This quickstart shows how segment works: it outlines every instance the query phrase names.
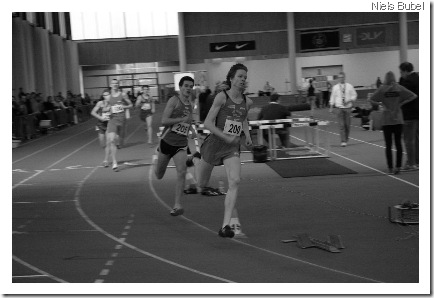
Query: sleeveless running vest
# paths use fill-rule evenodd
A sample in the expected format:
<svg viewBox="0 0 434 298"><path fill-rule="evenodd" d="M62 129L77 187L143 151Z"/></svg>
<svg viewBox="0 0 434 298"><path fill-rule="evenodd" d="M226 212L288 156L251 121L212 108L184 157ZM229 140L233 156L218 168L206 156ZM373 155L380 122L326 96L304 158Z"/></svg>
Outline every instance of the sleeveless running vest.
<svg viewBox="0 0 434 298"><path fill-rule="evenodd" d="M109 102L110 103L111 111L111 117L114 118L122 119L125 118L125 109L122 107L128 103L124 100L122 93L118 93L120 94L117 96L115 96L111 95Z"/></svg>
<svg viewBox="0 0 434 298"><path fill-rule="evenodd" d="M242 131L242 125L247 116L247 109L246 98L243 93L243 101L238 104L233 101L225 91L223 91L226 96L226 101L224 105L220 109L217 115L215 123L216 127L222 130L225 134L235 135L239 136Z"/></svg>
<svg viewBox="0 0 434 298"><path fill-rule="evenodd" d="M146 95L142 94L141 97L142 97L141 106L141 110L143 110L148 111L146 110L151 110L151 97L150 95Z"/></svg>
<svg viewBox="0 0 434 298"><path fill-rule="evenodd" d="M111 108L110 103L106 103L103 101L102 100L103 105L98 109L97 114L102 116L106 119L104 121L98 120L101 122L105 122L109 120L110 118L111 112Z"/></svg>
<svg viewBox="0 0 434 298"><path fill-rule="evenodd" d="M190 126L191 123L186 123L183 122L168 126L165 126L161 136L163 140L170 145L175 146L187 146L188 142L187 138ZM180 100L178 96L176 96L178 102L175 107L170 116L170 118L181 118L186 116L192 113L193 109L191 104L186 105Z"/></svg>

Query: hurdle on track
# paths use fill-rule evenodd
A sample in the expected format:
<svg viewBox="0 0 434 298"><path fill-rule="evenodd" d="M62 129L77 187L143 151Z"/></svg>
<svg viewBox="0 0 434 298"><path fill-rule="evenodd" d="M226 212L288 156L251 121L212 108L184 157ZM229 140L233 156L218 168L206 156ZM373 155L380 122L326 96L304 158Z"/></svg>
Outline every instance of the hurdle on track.
<svg viewBox="0 0 434 298"><path fill-rule="evenodd" d="M268 130L268 140L269 146L268 151L271 160L294 159L308 158L329 157L330 145L327 129L329 122L307 118L293 118L291 119L261 120L249 121L249 130L257 132L257 142L259 145L263 145L263 130ZM290 140L294 140L299 143L296 147L288 148L278 148L276 141L277 136L276 129L281 128L290 128L298 128L303 129L304 139L297 137L291 133L287 134L288 140L288 144L292 144ZM196 123L195 128L198 135L205 136L211 133L205 128L203 123ZM298 156L278 157L277 151L290 152L299 152ZM323 135L323 139L322 146L320 146L320 126L325 133ZM160 127L157 136L160 137L164 127ZM243 163L248 162L253 162L253 158L252 160L242 160ZM253 153L250 151L241 151L241 153ZM195 140L196 148L198 148L197 140Z"/></svg>

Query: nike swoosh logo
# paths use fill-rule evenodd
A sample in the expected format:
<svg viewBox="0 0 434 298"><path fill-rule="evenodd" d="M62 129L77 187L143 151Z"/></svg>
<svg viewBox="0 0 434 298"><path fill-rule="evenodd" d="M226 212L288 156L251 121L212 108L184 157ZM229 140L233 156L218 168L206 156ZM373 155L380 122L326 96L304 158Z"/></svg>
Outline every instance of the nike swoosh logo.
<svg viewBox="0 0 434 298"><path fill-rule="evenodd" d="M226 45L220 46L215 46L215 50L217 50L217 51L222 49L228 46L227 43Z"/></svg>
<svg viewBox="0 0 434 298"><path fill-rule="evenodd" d="M240 45L236 44L235 48L238 49L240 49L248 45L248 43L244 43L246 44L242 44Z"/></svg>

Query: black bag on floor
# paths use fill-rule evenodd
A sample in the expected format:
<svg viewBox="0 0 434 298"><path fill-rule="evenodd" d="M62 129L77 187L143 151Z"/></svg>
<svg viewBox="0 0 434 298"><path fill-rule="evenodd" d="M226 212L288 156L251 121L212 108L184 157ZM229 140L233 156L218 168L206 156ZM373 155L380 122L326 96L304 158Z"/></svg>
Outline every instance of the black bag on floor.
<svg viewBox="0 0 434 298"><path fill-rule="evenodd" d="M256 145L252 147L253 158L253 162L255 163L259 163L266 162L268 159L268 155L267 146L263 145Z"/></svg>

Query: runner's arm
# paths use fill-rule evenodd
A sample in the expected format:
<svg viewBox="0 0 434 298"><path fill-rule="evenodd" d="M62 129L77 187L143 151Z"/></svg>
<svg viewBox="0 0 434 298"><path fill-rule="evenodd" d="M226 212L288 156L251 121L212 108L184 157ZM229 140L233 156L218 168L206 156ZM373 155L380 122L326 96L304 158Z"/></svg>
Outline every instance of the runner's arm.
<svg viewBox="0 0 434 298"><path fill-rule="evenodd" d="M187 116L180 118L170 118L171 115L173 111L176 106L178 100L175 96L170 98L163 112L161 122L163 126L168 126L182 122L187 122L190 117L191 119L191 116Z"/></svg>
<svg viewBox="0 0 434 298"><path fill-rule="evenodd" d="M251 138L250 134L249 125L247 117L246 118L243 123L243 130L246 137L246 141L250 141L249 143L251 144ZM246 106L247 112L246 110L247 114L253 102L252 101L249 97L246 97Z"/></svg>
<svg viewBox="0 0 434 298"><path fill-rule="evenodd" d="M135 101L135 106L136 108L140 106L142 99L142 95L140 94L137 98L136 103Z"/></svg>
<svg viewBox="0 0 434 298"><path fill-rule="evenodd" d="M97 114L97 112L99 109L101 105L101 101L99 101L94 107L91 112L91 115L99 120L104 121L104 118L101 116Z"/></svg>
<svg viewBox="0 0 434 298"><path fill-rule="evenodd" d="M226 100L225 96L223 92L220 92L215 98L206 118L204 122L204 126L213 134L229 143L233 141L235 137L224 134L220 129L215 126L215 121L218 114L220 110L221 106L223 106Z"/></svg>

